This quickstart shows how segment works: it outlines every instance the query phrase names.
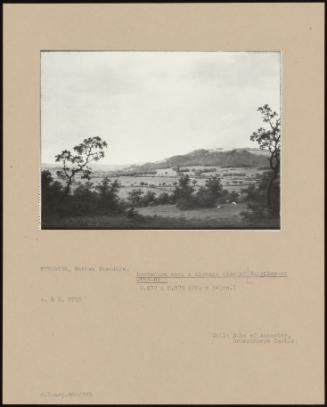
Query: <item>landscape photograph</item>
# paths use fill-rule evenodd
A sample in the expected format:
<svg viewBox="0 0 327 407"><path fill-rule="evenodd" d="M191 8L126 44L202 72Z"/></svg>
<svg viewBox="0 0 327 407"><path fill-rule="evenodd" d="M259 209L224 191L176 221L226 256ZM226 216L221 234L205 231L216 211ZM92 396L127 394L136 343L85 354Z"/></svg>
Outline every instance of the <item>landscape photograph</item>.
<svg viewBox="0 0 327 407"><path fill-rule="evenodd" d="M149 51L42 51L41 56L41 116L40 229L159 229L237 229L259 229L280 230L281 88L280 52L191 52Z"/></svg>

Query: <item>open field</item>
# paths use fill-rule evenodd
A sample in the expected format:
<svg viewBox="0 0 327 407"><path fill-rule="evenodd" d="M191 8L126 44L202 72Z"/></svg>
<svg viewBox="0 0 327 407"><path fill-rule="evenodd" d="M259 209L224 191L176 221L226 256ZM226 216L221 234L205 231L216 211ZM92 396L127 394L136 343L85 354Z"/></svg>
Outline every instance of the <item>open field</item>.
<svg viewBox="0 0 327 407"><path fill-rule="evenodd" d="M152 206L137 208L138 213L144 216L156 216L170 218L183 218L186 220L198 219L212 221L212 220L223 221L229 222L238 223L242 220L240 214L243 211L247 210L247 204L239 204L235 206L230 204L224 204L220 205L219 204L220 208L205 208L197 209L181 210L176 207L176 205L170 205L162 205Z"/></svg>
<svg viewBox="0 0 327 407"><path fill-rule="evenodd" d="M160 205L151 207L137 208L137 214L132 219L123 214L114 216L107 215L101 216L89 216L46 219L43 223L43 229L144 229L279 229L279 223L277 219L264 220L256 222L245 221L240 215L241 210L246 210L246 204L241 204L236 206L226 205L220 209L216 208L188 210L180 210L174 205Z"/></svg>
<svg viewBox="0 0 327 407"><path fill-rule="evenodd" d="M104 177L108 176L111 181L118 180L120 184L119 197L126 200L129 192L135 189L140 189L144 192L150 191L158 195L162 192L172 193L182 173L183 174L188 174L195 189L195 191L205 184L206 181L209 177L216 176L220 177L224 189L240 193L243 188L247 188L249 185L257 183L264 170L260 168L250 167L231 167L227 168L216 166L192 166L188 167L181 167L179 174L172 168L168 168L156 170L153 174L135 173L132 175L126 170L120 170L119 173L112 171L94 171L92 175L91 182L94 188L101 183ZM73 187L74 188L85 181L77 178L77 181ZM54 178L59 181L53 168L50 169Z"/></svg>

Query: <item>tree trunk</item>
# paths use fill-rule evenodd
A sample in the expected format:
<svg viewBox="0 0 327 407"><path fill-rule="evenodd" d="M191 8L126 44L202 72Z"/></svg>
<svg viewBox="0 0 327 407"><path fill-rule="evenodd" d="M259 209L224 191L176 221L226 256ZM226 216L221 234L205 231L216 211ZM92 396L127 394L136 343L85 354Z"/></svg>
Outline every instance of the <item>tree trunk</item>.
<svg viewBox="0 0 327 407"><path fill-rule="evenodd" d="M69 180L60 199L58 203L58 207L59 206L63 203L64 200L68 195L70 191L70 189L72 182L73 181Z"/></svg>
<svg viewBox="0 0 327 407"><path fill-rule="evenodd" d="M267 206L270 211L272 208L272 188L275 180L276 180L278 172L278 166L273 169L268 183L267 190Z"/></svg>

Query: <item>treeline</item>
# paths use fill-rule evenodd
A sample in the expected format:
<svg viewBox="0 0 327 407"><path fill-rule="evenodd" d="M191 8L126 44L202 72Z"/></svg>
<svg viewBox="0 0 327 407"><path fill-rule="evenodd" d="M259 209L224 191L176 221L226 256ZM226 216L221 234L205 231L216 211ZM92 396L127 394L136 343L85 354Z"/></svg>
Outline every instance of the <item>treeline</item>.
<svg viewBox="0 0 327 407"><path fill-rule="evenodd" d="M120 213L124 211L123 203L119 198L118 194L120 186L117 180L111 182L107 176L102 181L102 183L93 189L93 184L88 181L79 185L72 192L67 190L60 182L54 180L50 172L46 170L41 174L42 202L42 216L43 220L50 216L79 216L89 214L95 214Z"/></svg>
<svg viewBox="0 0 327 407"><path fill-rule="evenodd" d="M181 209L204 208L214 207L220 202L224 202L227 200L234 201L238 199L239 195L235 192L229 192L223 189L220 179L215 176L208 179L204 185L196 189L196 181L191 179L187 174L180 177L178 183L175 184L174 189L171 193L163 192L157 195L152 191L145 192L143 189L134 189L129 192L126 199L119 198L120 183L116 180L112 181L107 177L103 178L101 184L94 187L92 183L88 181L79 185L73 190L68 191L63 184L53 179L52 174L46 170L42 172L42 217L45 219L50 216L71 216L117 214L126 213L132 208L163 204L174 204Z"/></svg>
<svg viewBox="0 0 327 407"><path fill-rule="evenodd" d="M42 170L42 217L43 221L50 217L57 216L61 217L74 216L117 215L122 214L133 215L135 208L164 204L174 204L181 210L201 208L213 208L220 204L242 201L248 203L248 210L241 213L243 217L250 220L261 219L268 216L279 217L279 180L275 181L272 188L272 206L268 211L266 199L267 186L270 179L269 174L264 174L257 185L252 185L242 190L242 196L236 192L223 189L220 178L216 176L209 177L203 186L196 187L196 180L192 180L188 174L182 174L171 193L163 192L156 194L152 191L145 192L142 188L133 189L128 194L126 199L120 199L119 194L121 186L118 180L111 181L108 177L103 178L101 184L94 187L92 183L88 181L79 185L75 189L68 192L63 184L53 179L51 172Z"/></svg>

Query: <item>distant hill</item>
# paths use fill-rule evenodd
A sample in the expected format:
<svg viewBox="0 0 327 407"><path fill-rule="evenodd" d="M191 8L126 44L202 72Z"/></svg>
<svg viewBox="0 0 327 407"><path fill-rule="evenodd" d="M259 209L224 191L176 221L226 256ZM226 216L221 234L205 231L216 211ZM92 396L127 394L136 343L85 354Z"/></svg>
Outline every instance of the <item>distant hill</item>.
<svg viewBox="0 0 327 407"><path fill-rule="evenodd" d="M187 154L173 156L162 161L156 162L150 162L140 165L135 165L128 167L129 170L138 171L150 171L173 167L198 166L196 165L207 166L238 167L264 167L269 165L267 152L259 149L251 148L239 148L241 149L225 150L212 150L202 149L196 150Z"/></svg>
<svg viewBox="0 0 327 407"><path fill-rule="evenodd" d="M173 156L162 161L150 162L142 164L124 165L114 165L97 163L92 165L92 169L95 171L126 171L141 172L154 171L159 169L194 166L210 166L233 167L265 167L269 165L267 152L256 148L239 148L230 150L216 149L209 150L207 149L198 149L186 154ZM53 171L56 169L60 169L60 165L56 164L42 164L42 169L48 169Z"/></svg>
<svg viewBox="0 0 327 407"><path fill-rule="evenodd" d="M96 163L91 163L90 165L93 171L114 171L123 169L130 166L131 165L116 165ZM46 169L51 170L58 169L62 168L60 164L46 163L41 164L42 169Z"/></svg>

